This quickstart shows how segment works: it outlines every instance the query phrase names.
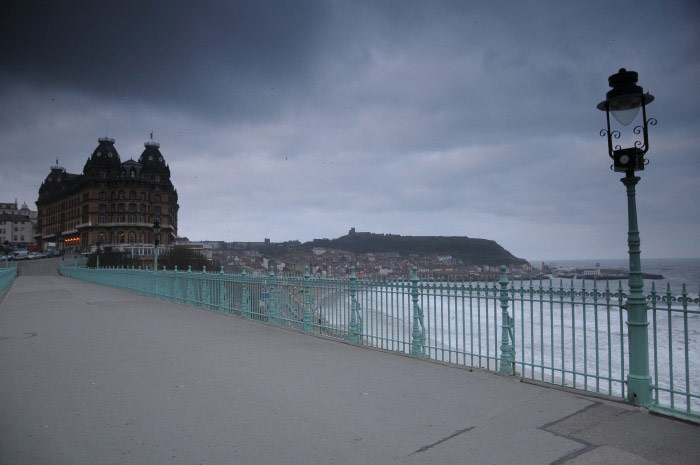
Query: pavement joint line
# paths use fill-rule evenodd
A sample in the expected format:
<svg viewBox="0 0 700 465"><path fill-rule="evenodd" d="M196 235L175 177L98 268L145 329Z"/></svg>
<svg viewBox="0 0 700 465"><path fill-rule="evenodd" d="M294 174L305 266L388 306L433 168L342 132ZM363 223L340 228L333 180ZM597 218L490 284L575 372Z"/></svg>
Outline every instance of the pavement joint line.
<svg viewBox="0 0 700 465"><path fill-rule="evenodd" d="M579 389L569 386L564 386L557 384L550 383L528 378L520 377L519 380L522 383L543 387L549 389L553 389L574 394L576 394L579 399L591 400L587 398L592 398L604 400L609 402L613 402L625 405L629 407L633 407L627 400L621 397L616 397L600 392Z"/></svg>
<svg viewBox="0 0 700 465"><path fill-rule="evenodd" d="M421 453L434 447L438 445L459 435L472 430L476 428L476 426L471 426L457 431L452 434L441 439L431 444L422 447L408 455L411 456L415 454Z"/></svg>
<svg viewBox="0 0 700 465"><path fill-rule="evenodd" d="M644 409L649 415L663 418L675 421L697 427L700 427L700 419L682 417L667 413L662 410L658 410L653 408L647 409L649 410Z"/></svg>
<svg viewBox="0 0 700 465"><path fill-rule="evenodd" d="M561 422L578 415L590 409L603 405L602 402L593 401L589 399L582 399L583 400L587 400L591 402L591 404L577 411L553 421L549 422L536 428L538 429L547 432L555 436L564 438L578 443L584 445L584 447L580 449L563 456L556 460L550 463L550 465L561 465L579 456L600 447L587 441L568 435L561 434L547 429Z"/></svg>

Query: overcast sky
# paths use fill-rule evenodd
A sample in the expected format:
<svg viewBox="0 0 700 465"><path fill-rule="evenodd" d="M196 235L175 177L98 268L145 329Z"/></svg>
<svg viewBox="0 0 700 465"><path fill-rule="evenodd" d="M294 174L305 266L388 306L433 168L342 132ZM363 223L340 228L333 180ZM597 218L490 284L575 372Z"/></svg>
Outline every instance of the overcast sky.
<svg viewBox="0 0 700 465"><path fill-rule="evenodd" d="M623 67L639 72L641 85L656 97L647 112L659 121L650 134L649 163L637 188L643 257L700 257L700 4L696 1L523 2L519 1L228 1L214 2L15 2L0 15L0 201L27 201L34 210L39 186L57 157L69 172L80 173L99 136L112 136L123 161L138 158L151 130L170 168L179 197L179 235L195 240L304 240L345 235L349 229L408 235L456 235L493 239L519 257L531 260L565 258L621 258L626 256L626 195L618 173L610 172L606 141L598 135L606 119L595 107L606 96L608 76Z"/></svg>

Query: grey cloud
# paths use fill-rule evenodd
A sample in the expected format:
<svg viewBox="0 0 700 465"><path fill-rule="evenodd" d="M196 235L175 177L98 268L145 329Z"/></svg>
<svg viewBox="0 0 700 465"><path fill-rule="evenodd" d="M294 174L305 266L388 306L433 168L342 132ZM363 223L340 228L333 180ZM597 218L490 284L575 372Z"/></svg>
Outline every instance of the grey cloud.
<svg viewBox="0 0 700 465"><path fill-rule="evenodd" d="M70 171L79 171L99 136L108 130L123 157L138 156L149 130L155 130L181 196L180 232L193 238L301 240L343 234L349 227L407 234L462 234L494 238L520 256L543 256L548 246L567 252L566 241L579 244L576 255L625 254L609 237L624 237L624 193L615 173L609 172L604 140L597 136L605 121L594 105L604 97L607 76L623 66L639 71L641 84L658 97L649 112L660 121L652 130L651 163L640 184L640 222L654 228L697 230L698 205L679 205L681 199L700 197L697 133L700 128L700 33L695 25L700 16L696 2L565 4L521 2L215 2L193 8L171 3L94 3L13 7L2 19L0 94L1 159L11 170L0 173L0 194L36 199L36 188L57 155ZM645 237L658 257L678 250Z"/></svg>

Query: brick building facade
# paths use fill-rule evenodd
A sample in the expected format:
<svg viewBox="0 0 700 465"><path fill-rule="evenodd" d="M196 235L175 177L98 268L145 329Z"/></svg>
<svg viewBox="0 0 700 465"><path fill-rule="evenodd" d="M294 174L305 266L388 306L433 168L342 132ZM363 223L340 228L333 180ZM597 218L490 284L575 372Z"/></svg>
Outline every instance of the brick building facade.
<svg viewBox="0 0 700 465"><path fill-rule="evenodd" d="M99 144L88 159L81 174L70 174L62 166L53 166L39 190L37 232L34 237L43 250L53 243L60 250L89 250L99 241L105 248L147 245L153 244L153 223L159 220L161 229L160 243L166 246L173 243L177 233L178 197L170 178L170 170L163 157L156 142L145 142L145 149L137 161L132 159L122 162L111 138L98 138Z"/></svg>

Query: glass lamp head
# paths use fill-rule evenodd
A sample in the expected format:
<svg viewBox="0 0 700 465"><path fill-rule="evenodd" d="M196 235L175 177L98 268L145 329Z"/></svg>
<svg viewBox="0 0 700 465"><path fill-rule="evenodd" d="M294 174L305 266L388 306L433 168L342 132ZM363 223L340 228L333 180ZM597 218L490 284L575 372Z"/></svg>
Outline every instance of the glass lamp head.
<svg viewBox="0 0 700 465"><path fill-rule="evenodd" d="M597 108L603 111L609 111L620 124L626 126L632 123L636 117L641 107L653 101L654 97L648 93L644 94L642 87L637 85L638 75L635 71L628 71L624 68L621 68L618 73L610 76L608 80L611 90L606 93L606 100L598 104Z"/></svg>

